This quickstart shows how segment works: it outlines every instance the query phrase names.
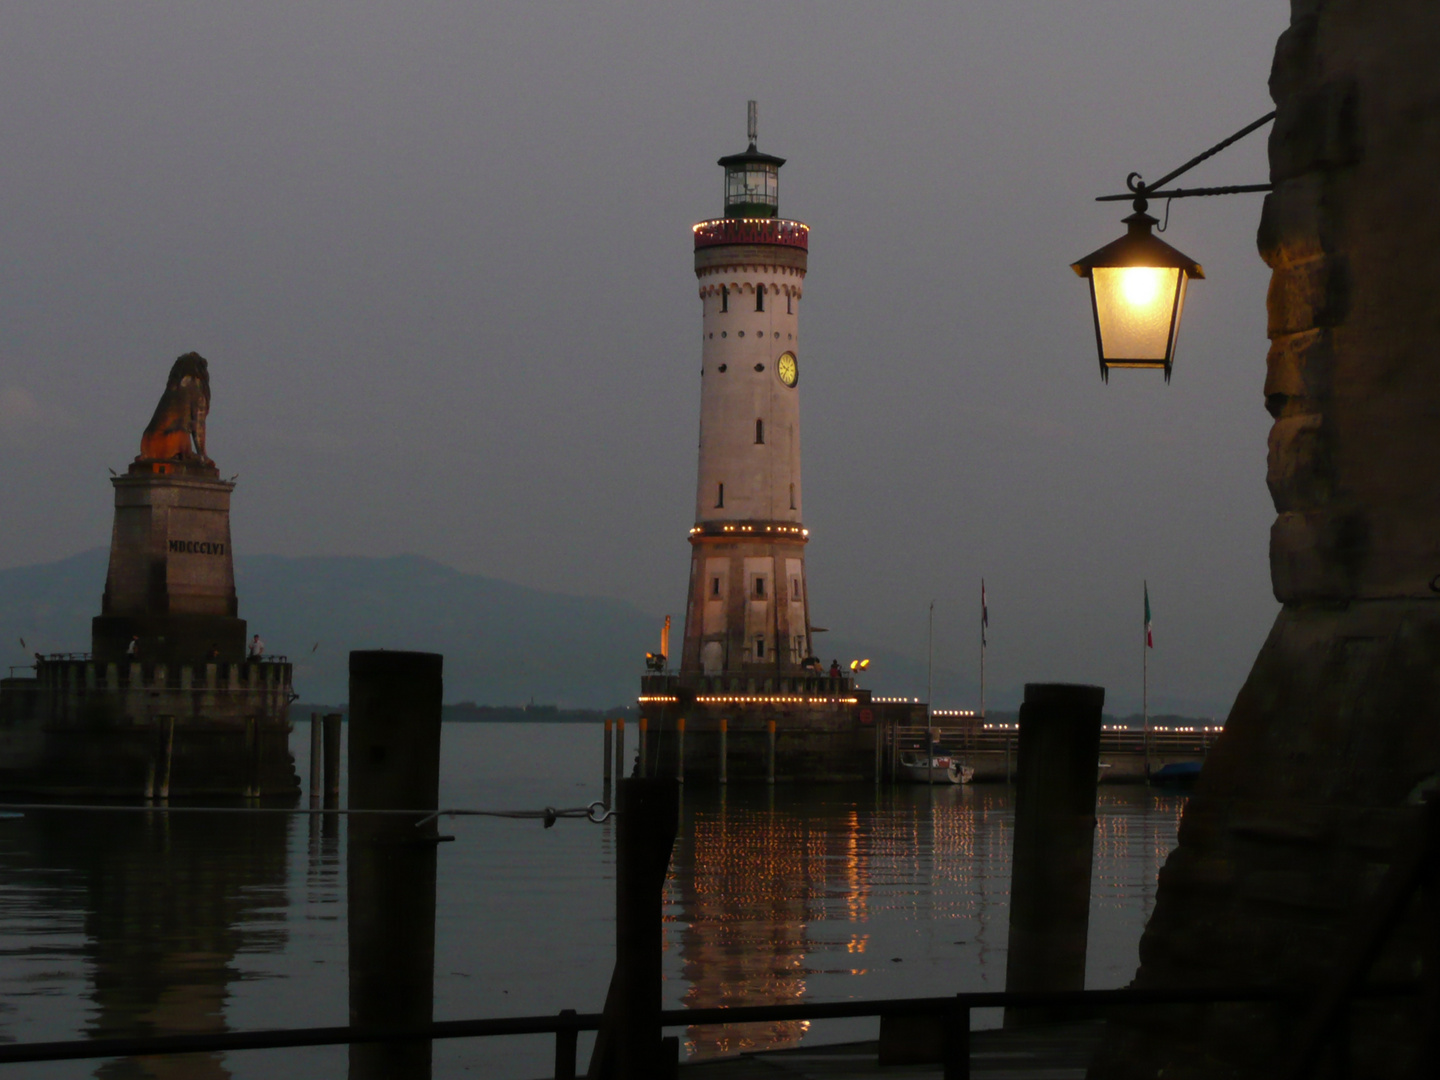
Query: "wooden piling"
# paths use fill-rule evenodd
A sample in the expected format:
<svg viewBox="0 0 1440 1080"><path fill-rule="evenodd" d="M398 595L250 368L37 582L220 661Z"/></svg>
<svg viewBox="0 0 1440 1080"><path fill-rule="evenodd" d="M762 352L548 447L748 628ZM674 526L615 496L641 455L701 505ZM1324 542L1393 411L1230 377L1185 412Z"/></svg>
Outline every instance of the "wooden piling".
<svg viewBox="0 0 1440 1080"><path fill-rule="evenodd" d="M625 720L623 716L616 719L615 778L617 782L626 778L625 757ZM617 792L617 805L618 803L618 790Z"/></svg>
<svg viewBox="0 0 1440 1080"><path fill-rule="evenodd" d="M874 765L874 778L877 786L881 784L883 768L883 724L877 720L874 731L875 748Z"/></svg>
<svg viewBox="0 0 1440 1080"><path fill-rule="evenodd" d="M663 888L678 827L679 784L672 778L636 779L620 781L621 812L616 827L616 964L588 1074L596 1080L658 1080L664 1073L660 1019L661 1004L663 927L662 914Z"/></svg>
<svg viewBox="0 0 1440 1080"><path fill-rule="evenodd" d="M173 715L164 718L167 722L163 769L160 786L160 799L168 800L170 793L174 750L175 728L175 719Z"/></svg>
<svg viewBox="0 0 1440 1080"><path fill-rule="evenodd" d="M323 727L320 714L312 711L310 721L310 739L309 796L310 806L317 809L320 805L322 792Z"/></svg>
<svg viewBox="0 0 1440 1080"><path fill-rule="evenodd" d="M728 719L723 717L719 719L719 753L718 782L722 785L728 784Z"/></svg>
<svg viewBox="0 0 1440 1080"><path fill-rule="evenodd" d="M243 796L249 798L255 797L258 793L256 772L254 767L256 758L258 738L258 725L256 717L250 716L244 719L244 754L241 768L244 775Z"/></svg>
<svg viewBox="0 0 1440 1080"><path fill-rule="evenodd" d="M554 1076L555 1080L576 1080L576 1062L578 1030L574 1028L556 1031ZM574 1017L577 1011L573 1009L562 1009L559 1014L563 1018ZM607 718L607 733L609 723Z"/></svg>
<svg viewBox="0 0 1440 1080"><path fill-rule="evenodd" d="M609 716L604 719L602 780L605 791L605 802L609 803L609 791L612 782L613 748L612 721Z"/></svg>
<svg viewBox="0 0 1440 1080"><path fill-rule="evenodd" d="M1092 858L1096 821L1097 774L1104 688L1062 684L1027 684L1020 714L1006 991L1067 991L1084 989ZM1006 1028L1060 1019L1049 1009L1006 1009Z"/></svg>
<svg viewBox="0 0 1440 1080"><path fill-rule="evenodd" d="M766 781L768 785L774 785L775 781L776 759L776 720L770 719L767 723Z"/></svg>
<svg viewBox="0 0 1440 1080"><path fill-rule="evenodd" d="M677 771L676 778L678 783L684 784L685 763L684 759L685 747L685 718L682 716L677 719L676 728L677 752Z"/></svg>
<svg viewBox="0 0 1440 1080"><path fill-rule="evenodd" d="M435 890L437 832L434 819L417 827L425 812L438 808L443 658L439 654L375 651L350 653L350 711L347 878L348 884L350 1024L360 1029L422 1027L433 1022ZM349 1048L350 1080L430 1080L432 1043L430 1039L383 1043L354 1043ZM356 811L414 809L415 815L367 814Z"/></svg>
<svg viewBox="0 0 1440 1080"><path fill-rule="evenodd" d="M325 804L327 808L337 807L340 789L341 755L341 730L342 714L334 713L323 716L323 763Z"/></svg>

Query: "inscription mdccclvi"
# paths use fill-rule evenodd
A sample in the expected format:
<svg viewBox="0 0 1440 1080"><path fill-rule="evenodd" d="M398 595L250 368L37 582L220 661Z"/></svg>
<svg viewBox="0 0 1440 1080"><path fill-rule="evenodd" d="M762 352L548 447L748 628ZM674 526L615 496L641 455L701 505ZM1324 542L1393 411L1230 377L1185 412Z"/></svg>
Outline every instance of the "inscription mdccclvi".
<svg viewBox="0 0 1440 1080"><path fill-rule="evenodd" d="M183 553L209 555L223 555L226 551L226 544L219 542L214 542L170 539L168 543L168 550L172 553Z"/></svg>

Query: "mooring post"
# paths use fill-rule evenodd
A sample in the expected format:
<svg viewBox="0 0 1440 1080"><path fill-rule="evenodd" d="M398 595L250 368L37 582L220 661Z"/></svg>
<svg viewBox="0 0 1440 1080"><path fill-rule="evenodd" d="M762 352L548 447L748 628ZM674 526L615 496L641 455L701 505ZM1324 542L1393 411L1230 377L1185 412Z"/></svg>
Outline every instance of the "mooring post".
<svg viewBox="0 0 1440 1080"><path fill-rule="evenodd" d="M946 1020L943 1038L943 1080L970 1080L970 1009L957 1000Z"/></svg>
<svg viewBox="0 0 1440 1080"><path fill-rule="evenodd" d="M169 800L174 751L175 727L175 716L166 716L167 724L163 772L160 787L160 797L164 800Z"/></svg>
<svg viewBox="0 0 1440 1080"><path fill-rule="evenodd" d="M241 763L241 769L244 780L243 785L243 796L247 798L253 797L258 793L255 786L255 775L253 766L255 759L255 749L258 738L257 722L255 716L247 716L244 720L244 734L243 755Z"/></svg>
<svg viewBox="0 0 1440 1080"><path fill-rule="evenodd" d="M640 715L638 723L638 775L642 778L647 777L648 727L648 716Z"/></svg>
<svg viewBox="0 0 1440 1080"><path fill-rule="evenodd" d="M626 778L625 757L625 720L623 716L616 719L616 729L615 770L615 778L617 782ZM617 805L619 800L617 791Z"/></svg>
<svg viewBox="0 0 1440 1080"><path fill-rule="evenodd" d="M882 748L883 732L883 722L876 721L874 731L875 745L874 764L875 782L877 786L881 784L883 765L883 752Z"/></svg>
<svg viewBox="0 0 1440 1080"><path fill-rule="evenodd" d="M685 729L686 719L682 716L677 719L676 731L677 743L677 769L676 778L678 783L684 784L685 763L684 759Z"/></svg>
<svg viewBox="0 0 1440 1080"><path fill-rule="evenodd" d="M342 714L334 713L323 716L323 749L324 799L326 808L334 808L338 806L340 786L341 750L341 730Z"/></svg>
<svg viewBox="0 0 1440 1080"><path fill-rule="evenodd" d="M554 1080L576 1080L576 1065L578 1030L574 1027L557 1030L556 1037ZM562 1009L559 1014L562 1019L575 1017L577 1011L573 1009Z"/></svg>
<svg viewBox="0 0 1440 1080"><path fill-rule="evenodd" d="M679 784L672 778L638 779L620 781L621 810L616 828L616 964L588 1074L596 1080L659 1080L665 1073L660 1026L663 934L662 903L665 880L678 827Z"/></svg>
<svg viewBox="0 0 1440 1080"><path fill-rule="evenodd" d="M718 781L722 786L728 783L728 719L723 717L719 719L719 754Z"/></svg>
<svg viewBox="0 0 1440 1080"><path fill-rule="evenodd" d="M767 722L767 751L766 766L767 770L766 779L767 784L774 785L775 781L776 761L776 721L770 718Z"/></svg>
<svg viewBox="0 0 1440 1080"><path fill-rule="evenodd" d="M1104 691L1103 687L1062 684L1027 684L1020 714L1006 991L1082 991L1084 987L1092 857L1096 824L1097 772ZM1004 1025L1011 1028L1061 1018L1052 1009L1006 1009Z"/></svg>
<svg viewBox="0 0 1440 1080"><path fill-rule="evenodd" d="M321 799L322 787L323 728L320 714L312 711L310 721L310 738L309 799L311 808L319 808Z"/></svg>
<svg viewBox="0 0 1440 1080"><path fill-rule="evenodd" d="M438 803L443 658L438 654L385 651L351 652L347 880L348 885L350 1025L359 1028L420 1028L433 1022L436 848L438 838L435 820L416 826ZM427 1039L399 1042L350 1044L349 1073L351 1080L430 1080L433 1044ZM413 815L362 813L368 810L417 810Z"/></svg>
<svg viewBox="0 0 1440 1080"><path fill-rule="evenodd" d="M602 777L604 792L604 800L608 807L610 796L610 789L612 781L612 761L613 747L612 720L608 716L604 719L603 742L603 756Z"/></svg>

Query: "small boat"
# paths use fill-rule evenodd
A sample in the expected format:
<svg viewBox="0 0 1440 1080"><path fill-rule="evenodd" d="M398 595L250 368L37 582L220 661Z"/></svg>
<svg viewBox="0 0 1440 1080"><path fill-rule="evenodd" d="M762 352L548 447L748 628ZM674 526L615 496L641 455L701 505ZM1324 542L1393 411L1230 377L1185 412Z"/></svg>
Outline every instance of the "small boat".
<svg viewBox="0 0 1440 1080"><path fill-rule="evenodd" d="M927 759L918 752L901 754L897 771L899 780L912 783L967 784L973 779L974 767L960 763L948 755L934 754Z"/></svg>
<svg viewBox="0 0 1440 1080"><path fill-rule="evenodd" d="M1193 784L1201 772L1202 763L1198 761L1182 761L1169 763L1150 773L1148 779L1151 784L1181 786L1188 786Z"/></svg>

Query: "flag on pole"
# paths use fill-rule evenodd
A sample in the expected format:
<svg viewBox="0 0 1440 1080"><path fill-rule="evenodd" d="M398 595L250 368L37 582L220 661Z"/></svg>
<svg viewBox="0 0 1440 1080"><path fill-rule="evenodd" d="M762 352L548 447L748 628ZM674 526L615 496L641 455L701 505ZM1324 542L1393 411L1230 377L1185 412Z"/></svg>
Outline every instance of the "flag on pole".
<svg viewBox="0 0 1440 1080"><path fill-rule="evenodd" d="M1152 618L1150 604L1148 596L1148 581L1144 587L1144 626L1146 646L1153 649Z"/></svg>
<svg viewBox="0 0 1440 1080"><path fill-rule="evenodd" d="M982 594L981 598L982 614L982 645L986 644L986 640L988 625L988 609L986 599L986 593L984 580L982 577Z"/></svg>

